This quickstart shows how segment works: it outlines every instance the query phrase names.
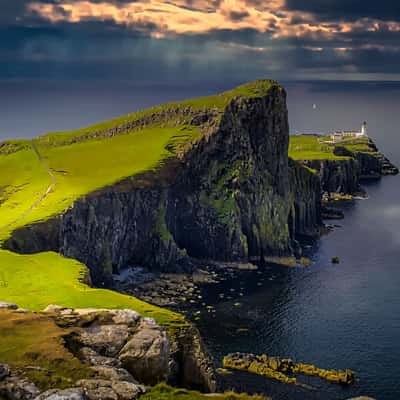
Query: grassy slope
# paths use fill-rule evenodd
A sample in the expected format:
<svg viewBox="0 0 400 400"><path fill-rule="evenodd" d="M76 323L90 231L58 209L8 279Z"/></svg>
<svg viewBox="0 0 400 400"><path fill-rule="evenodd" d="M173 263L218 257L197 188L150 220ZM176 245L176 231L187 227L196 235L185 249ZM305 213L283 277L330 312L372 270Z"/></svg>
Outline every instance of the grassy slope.
<svg viewBox="0 0 400 400"><path fill-rule="evenodd" d="M77 261L65 258L55 253L49 252L31 255L19 255L3 250L0 254L0 299L17 303L20 307L35 310L41 310L50 304L57 304L63 306L77 308L95 307L102 308L130 308L136 310L140 313L154 318L165 326L185 323L181 316L168 310L156 307L132 297L108 290L91 288L80 281L85 271L85 267Z"/></svg>
<svg viewBox="0 0 400 400"><path fill-rule="evenodd" d="M18 369L23 369L28 378L33 381L42 389L57 387L71 387L76 380L91 376L92 372L68 351L63 347L63 336L69 332L60 328L49 318L35 314L19 314L0 310L0 361ZM36 368L25 369L26 364Z"/></svg>
<svg viewBox="0 0 400 400"><path fill-rule="evenodd" d="M320 137L308 135L290 136L289 153L289 157L295 160L337 160L346 159L349 157L337 156L333 153L335 146L340 146L345 147L349 150L355 152L372 152L368 145L369 138L349 139L336 144L336 145L323 142L331 140L329 136L324 136Z"/></svg>
<svg viewBox="0 0 400 400"><path fill-rule="evenodd" d="M201 137L197 127L189 126L188 121L149 125L114 137L86 140L71 144L71 140L126 123L163 110L189 106L196 110L211 108L222 111L234 96L256 97L263 95L276 84L268 81L257 81L219 95L160 106L76 131L45 135L32 141L12 141L0 148L0 241L4 240L16 229L61 213L73 204L76 199L95 190L116 182L128 176L154 169L174 154L174 149ZM135 309L145 315L154 316L161 324L182 323L182 319L177 314L151 306L134 298L103 290L91 289L78 281L86 269L83 265L54 253L30 255L19 255L0 249L0 300L13 301L23 307L39 310L51 303L74 307L130 308ZM170 151L166 150L166 145L172 143L175 147ZM42 158L42 163L35 152L34 145ZM53 183L52 190L45 196L48 189ZM17 148L17 152L11 152L9 148ZM55 177L49 175L47 168ZM35 204L42 198L41 204Z"/></svg>
<svg viewBox="0 0 400 400"><path fill-rule="evenodd" d="M206 395L196 392L183 389L178 389L172 388L164 384L161 384L156 386L148 393L141 397L142 400L205 400L209 399L222 400L267 400L265 397L256 395L250 396L252 395L243 394L229 393L214 395Z"/></svg>

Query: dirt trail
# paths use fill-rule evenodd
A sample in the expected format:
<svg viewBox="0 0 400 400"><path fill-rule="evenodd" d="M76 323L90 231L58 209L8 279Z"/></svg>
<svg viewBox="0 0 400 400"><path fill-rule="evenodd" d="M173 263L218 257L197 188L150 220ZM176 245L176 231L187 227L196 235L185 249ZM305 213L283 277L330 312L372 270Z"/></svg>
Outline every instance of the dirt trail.
<svg viewBox="0 0 400 400"><path fill-rule="evenodd" d="M40 153L37 148L36 144L31 140L31 146L37 157L39 161L50 177L51 182L44 193L42 193L40 197L35 201L31 207L26 210L16 218L0 228L0 233L5 231L13 225L17 223L28 215L43 202L43 201L54 188L56 184L56 177L42 157Z"/></svg>

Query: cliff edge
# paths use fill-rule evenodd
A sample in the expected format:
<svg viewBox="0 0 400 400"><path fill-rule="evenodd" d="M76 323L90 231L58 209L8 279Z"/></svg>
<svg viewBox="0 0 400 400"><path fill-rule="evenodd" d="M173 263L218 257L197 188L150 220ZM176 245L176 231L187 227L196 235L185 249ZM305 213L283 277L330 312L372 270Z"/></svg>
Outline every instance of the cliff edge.
<svg viewBox="0 0 400 400"><path fill-rule="evenodd" d="M265 256L290 255L299 248L297 241L303 235L316 236L321 223L319 182L309 170L294 162L288 163L289 132L285 90L272 81L258 81L234 90L231 96L223 95L224 104L206 98L189 104L164 108L152 113L146 113L135 120L101 130L86 131L64 141L63 145L77 146L88 141L108 139L155 127L172 127L182 134L196 130L190 141L173 142L177 135L173 136L166 147L171 154L160 162L157 167L131 176L80 197L63 213L47 220L17 229L6 243L8 249L22 253L30 253L52 250L80 261L89 267L95 285L107 284L112 273L125 267L139 265L155 270L176 271L190 267L192 259L209 259L225 261L263 260ZM118 156L110 153L109 157Z"/></svg>

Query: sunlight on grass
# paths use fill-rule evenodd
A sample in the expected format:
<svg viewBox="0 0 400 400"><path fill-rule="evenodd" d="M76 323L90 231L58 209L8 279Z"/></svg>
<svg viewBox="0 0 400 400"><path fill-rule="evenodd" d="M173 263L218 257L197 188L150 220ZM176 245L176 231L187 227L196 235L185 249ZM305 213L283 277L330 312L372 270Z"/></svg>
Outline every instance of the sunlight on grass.
<svg viewBox="0 0 400 400"><path fill-rule="evenodd" d="M48 304L56 304L67 307L80 308L96 307L101 308L116 309L131 308L144 315L152 317L164 325L171 323L182 323L183 319L180 315L148 304L132 297L108 290L91 288L81 281L86 272L86 267L75 260L68 259L56 253L50 252L28 255L20 255L0 249L0 299L4 301L15 302L21 307L37 311L44 309Z"/></svg>
<svg viewBox="0 0 400 400"><path fill-rule="evenodd" d="M331 143L327 143L331 140L330 136L298 135L290 136L289 149L289 157L295 160L340 160L347 159L350 157L342 156L338 156L334 154L335 147L341 146L352 152L372 152L371 148L368 146L369 140L368 138L347 139L335 144Z"/></svg>

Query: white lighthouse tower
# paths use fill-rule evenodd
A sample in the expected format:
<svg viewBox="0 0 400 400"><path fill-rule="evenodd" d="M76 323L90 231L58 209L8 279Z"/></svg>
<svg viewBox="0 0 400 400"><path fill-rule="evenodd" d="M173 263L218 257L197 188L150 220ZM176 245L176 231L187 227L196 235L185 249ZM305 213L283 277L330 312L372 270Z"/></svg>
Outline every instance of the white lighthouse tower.
<svg viewBox="0 0 400 400"><path fill-rule="evenodd" d="M367 136L367 123L368 122L364 121L361 127L361 136Z"/></svg>

